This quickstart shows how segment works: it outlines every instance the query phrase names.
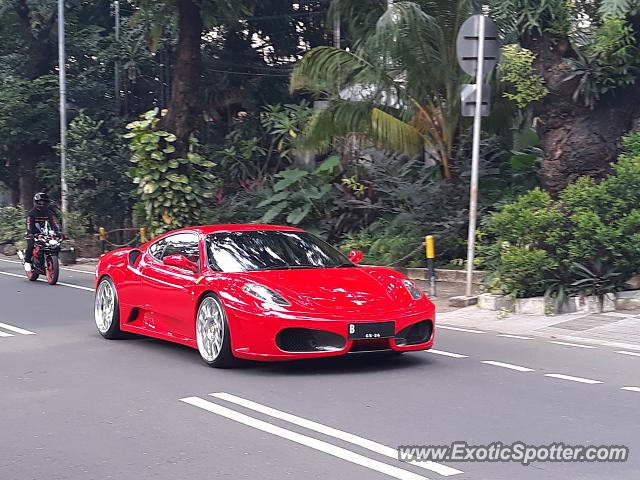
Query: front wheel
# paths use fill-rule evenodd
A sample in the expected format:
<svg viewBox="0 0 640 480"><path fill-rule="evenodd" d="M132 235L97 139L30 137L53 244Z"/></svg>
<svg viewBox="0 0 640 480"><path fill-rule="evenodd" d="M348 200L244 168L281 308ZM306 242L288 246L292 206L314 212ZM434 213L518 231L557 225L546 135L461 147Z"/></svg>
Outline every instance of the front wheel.
<svg viewBox="0 0 640 480"><path fill-rule="evenodd" d="M196 317L196 337L199 352L204 362L213 367L220 368L224 368L232 366L236 362L231 350L230 332L227 319L222 302L213 294L209 294L204 297L199 306Z"/></svg>
<svg viewBox="0 0 640 480"><path fill-rule="evenodd" d="M58 282L60 269L59 266L59 260L57 255L48 255L46 258L46 271L47 281L50 285L54 285Z"/></svg>
<svg viewBox="0 0 640 480"><path fill-rule="evenodd" d="M28 280L33 282L37 281L39 277L39 273L35 272L34 269L35 268L33 264L32 265L32 269L28 272L26 272L26 277L27 275Z"/></svg>
<svg viewBox="0 0 640 480"><path fill-rule="evenodd" d="M116 290L112 280L108 277L104 277L99 284L96 293L94 305L94 314L95 322L99 332L104 338L111 339L115 339L122 338L123 333L120 329L119 316L119 304Z"/></svg>

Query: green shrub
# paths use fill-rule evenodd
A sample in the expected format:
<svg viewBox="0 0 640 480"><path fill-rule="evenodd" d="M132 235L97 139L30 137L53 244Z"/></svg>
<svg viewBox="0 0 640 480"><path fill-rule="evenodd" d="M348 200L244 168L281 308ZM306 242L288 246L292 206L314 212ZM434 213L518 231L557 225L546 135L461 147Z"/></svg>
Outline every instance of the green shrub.
<svg viewBox="0 0 640 480"><path fill-rule="evenodd" d="M501 253L499 270L495 272L490 283L490 290L497 291L509 294L517 298L522 298L540 295L546 290L548 278L557 267L557 263L545 250L535 249L528 249L521 247L506 246Z"/></svg>
<svg viewBox="0 0 640 480"><path fill-rule="evenodd" d="M613 168L613 174L599 183L587 178L582 178L566 188L556 201L540 189L534 189L491 216L482 229L483 239L478 250L483 266L491 272L489 288L517 296L542 295L550 286L557 290L560 285L569 287L579 280L575 266L602 264L604 268L621 273L619 279L626 280L638 270L640 263L640 142L636 135L630 135L625 138L625 151Z"/></svg>
<svg viewBox="0 0 640 480"><path fill-rule="evenodd" d="M503 94L504 97L516 103L519 108L525 108L530 104L545 97L549 92L544 83L544 79L533 70L533 65L536 55L531 51L518 45L513 44L504 46L502 49L503 60L500 62L499 69L501 80L512 85L514 91L505 91Z"/></svg>
<svg viewBox="0 0 640 480"><path fill-rule="evenodd" d="M5 243L22 244L25 237L26 229L26 214L22 208L17 206L0 206L0 243Z"/></svg>
<svg viewBox="0 0 640 480"><path fill-rule="evenodd" d="M134 165L128 172L137 188L138 199L145 205L146 223L153 235L199 223L204 216L204 212L212 202L217 184L217 177L210 171L216 164L198 153L199 143L194 137L190 139L189 149L184 158L175 158L175 145L176 135L159 129L160 118L166 111L160 112L157 108L140 116L140 120L132 122L126 126L129 131L124 137L130 139L131 161Z"/></svg>

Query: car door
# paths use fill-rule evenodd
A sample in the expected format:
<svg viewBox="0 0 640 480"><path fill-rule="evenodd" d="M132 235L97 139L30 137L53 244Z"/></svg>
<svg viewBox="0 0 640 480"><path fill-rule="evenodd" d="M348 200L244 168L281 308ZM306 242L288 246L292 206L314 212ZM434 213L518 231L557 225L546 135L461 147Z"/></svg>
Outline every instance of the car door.
<svg viewBox="0 0 640 480"><path fill-rule="evenodd" d="M195 289L198 276L191 271L172 266L165 265L162 260L171 255L179 254L183 255L196 264L200 266L200 244L199 237L196 233L182 232L161 239L158 243L163 242L155 248L151 247L140 267L142 285L148 310L152 313L152 328L156 331L185 338L194 338L193 317L195 301Z"/></svg>

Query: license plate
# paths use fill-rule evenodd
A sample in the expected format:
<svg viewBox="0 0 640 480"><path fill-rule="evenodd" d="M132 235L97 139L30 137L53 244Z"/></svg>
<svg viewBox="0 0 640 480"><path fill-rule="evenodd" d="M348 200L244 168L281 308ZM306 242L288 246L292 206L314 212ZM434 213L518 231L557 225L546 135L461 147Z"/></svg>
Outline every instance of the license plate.
<svg viewBox="0 0 640 480"><path fill-rule="evenodd" d="M392 322L363 323L350 323L348 326L348 339L351 340L376 339L393 337L395 334L395 323L391 321Z"/></svg>

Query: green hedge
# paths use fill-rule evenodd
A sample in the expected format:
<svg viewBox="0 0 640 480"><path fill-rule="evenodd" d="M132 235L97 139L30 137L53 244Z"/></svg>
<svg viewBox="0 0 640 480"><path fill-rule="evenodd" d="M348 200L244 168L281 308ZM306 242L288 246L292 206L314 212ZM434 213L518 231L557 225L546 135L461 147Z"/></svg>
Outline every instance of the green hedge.
<svg viewBox="0 0 640 480"><path fill-rule="evenodd" d="M610 273L617 272L616 281L624 281L640 270L640 134L633 134L624 138L625 151L613 167L613 173L599 183L589 178L582 178L562 191L556 200L540 189L534 189L513 203L507 205L491 217L481 230L482 242L479 253L485 268L491 272L489 289L519 297L543 295L551 288L568 290L584 276L584 266L596 274L604 268Z"/></svg>

